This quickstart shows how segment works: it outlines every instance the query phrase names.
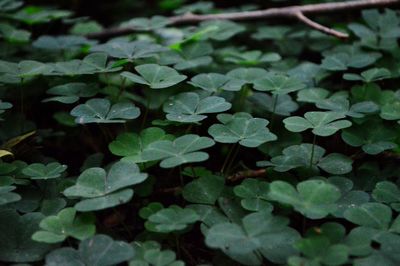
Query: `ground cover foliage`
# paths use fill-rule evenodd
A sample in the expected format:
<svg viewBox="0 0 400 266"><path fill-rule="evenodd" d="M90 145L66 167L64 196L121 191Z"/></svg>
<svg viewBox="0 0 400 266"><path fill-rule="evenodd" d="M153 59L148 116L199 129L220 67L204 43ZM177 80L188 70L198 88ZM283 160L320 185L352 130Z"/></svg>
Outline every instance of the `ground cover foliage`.
<svg viewBox="0 0 400 266"><path fill-rule="evenodd" d="M7 265L170 266L193 265L359 265L394 266L400 264L400 149L400 120L399 59L400 16L395 7L354 11L348 16L325 15L320 17L324 24L351 35L346 41L327 35L290 20L247 21L239 22L220 20L188 25L170 25L165 16L119 20L112 17L114 25L135 26L137 32L114 37L95 39L86 36L103 30L102 21L77 15L61 7L33 6L20 1L0 0L0 7L0 228L0 263ZM141 7L156 6L155 14L173 15L191 12L201 14L259 9L256 4L217 7L211 2L193 2L162 0ZM274 6L317 3L312 1L296 2L280 1L269 3Z"/></svg>

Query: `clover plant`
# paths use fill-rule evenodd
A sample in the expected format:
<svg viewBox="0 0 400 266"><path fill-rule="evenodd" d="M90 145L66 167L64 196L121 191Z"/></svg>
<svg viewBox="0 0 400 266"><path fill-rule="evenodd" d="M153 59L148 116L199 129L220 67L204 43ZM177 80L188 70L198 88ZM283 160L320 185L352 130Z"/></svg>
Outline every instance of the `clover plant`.
<svg viewBox="0 0 400 266"><path fill-rule="evenodd" d="M397 0L373 1L366 0L350 1L303 0L295 1L196 1L174 0L134 1L48 1L0 0L0 265L92 266L277 265L302 266L400 266L400 45L400 14Z"/></svg>

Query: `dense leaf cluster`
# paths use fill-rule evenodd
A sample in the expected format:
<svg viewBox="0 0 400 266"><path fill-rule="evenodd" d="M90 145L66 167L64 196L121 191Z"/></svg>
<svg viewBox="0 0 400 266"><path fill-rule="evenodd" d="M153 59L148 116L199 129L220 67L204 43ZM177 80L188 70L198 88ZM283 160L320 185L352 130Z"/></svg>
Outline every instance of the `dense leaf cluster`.
<svg viewBox="0 0 400 266"><path fill-rule="evenodd" d="M400 14L394 9L364 11L339 27L351 35L349 40L343 41L297 25L280 25L255 22L205 21L195 25L171 26L167 17L136 18L122 22L120 26L134 26L139 32L101 41L86 38L87 34L103 30L94 19L74 17L71 11L27 5L20 1L0 0L0 157L0 264L86 266L131 265L177 266L188 265L319 265L400 266L400 125L399 59ZM160 7L182 15L187 12L206 13L253 9L253 5L220 10L208 1L183 5L183 1L160 1ZM54 25L62 26L57 34L47 33L45 29ZM325 22L337 26L332 18Z"/></svg>

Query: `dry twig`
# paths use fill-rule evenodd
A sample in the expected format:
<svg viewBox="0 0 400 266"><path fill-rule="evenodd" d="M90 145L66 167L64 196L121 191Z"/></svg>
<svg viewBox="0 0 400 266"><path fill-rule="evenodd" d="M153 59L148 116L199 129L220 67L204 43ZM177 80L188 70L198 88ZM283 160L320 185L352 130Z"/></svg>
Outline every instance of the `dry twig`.
<svg viewBox="0 0 400 266"><path fill-rule="evenodd" d="M347 34L341 32L322 25L308 18L306 15L312 15L331 12L335 12L358 9L364 9L376 7L382 7L398 3L400 3L400 0L354 0L356 1L336 2L296 6L292 6L277 8L271 8L263 10L212 14L200 15L189 13L183 15L168 17L169 22L168 25L172 25L194 23L211 20L229 20L238 21L260 19L267 19L280 17L297 19L308 26L324 33L330 35L340 38L348 38ZM100 32L88 34L87 38L97 38L101 39L113 37L131 33L138 30L133 27L126 27L124 28L119 27L106 29Z"/></svg>
<svg viewBox="0 0 400 266"><path fill-rule="evenodd" d="M246 178L259 177L264 177L266 173L266 169L260 169L256 170L247 170L238 172L226 178L231 182L235 182Z"/></svg>

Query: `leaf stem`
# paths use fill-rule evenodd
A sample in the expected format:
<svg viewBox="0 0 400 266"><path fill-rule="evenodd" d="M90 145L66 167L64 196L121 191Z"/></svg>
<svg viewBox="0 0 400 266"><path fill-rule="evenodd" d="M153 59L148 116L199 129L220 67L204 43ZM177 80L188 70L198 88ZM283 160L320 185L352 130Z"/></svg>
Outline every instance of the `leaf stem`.
<svg viewBox="0 0 400 266"><path fill-rule="evenodd" d="M231 146L225 159L221 169L220 172L221 174L224 173L225 168L233 151L236 146L236 144L235 144Z"/></svg>
<svg viewBox="0 0 400 266"><path fill-rule="evenodd" d="M238 154L240 149L240 145L236 144L235 146L236 148L233 154L233 157L232 155L229 163L227 167L227 171L229 174L230 168L231 170L232 165L234 162Z"/></svg>
<svg viewBox="0 0 400 266"><path fill-rule="evenodd" d="M276 109L279 95L277 95L273 94L273 107L270 120L270 127L272 128L274 122L275 114Z"/></svg>
<svg viewBox="0 0 400 266"><path fill-rule="evenodd" d="M309 168L312 168L313 164L313 161L315 149L316 139L316 134L315 136L314 134L313 139L311 154L310 162L309 164Z"/></svg>
<svg viewBox="0 0 400 266"><path fill-rule="evenodd" d="M149 112L150 100L150 96L148 96L147 99L147 101L144 115L141 126L141 128L140 126L141 130L143 129L147 120L147 119Z"/></svg>
<svg viewBox="0 0 400 266"><path fill-rule="evenodd" d="M182 168L183 167L179 166L179 172L180 184L182 188L184 185L184 181L182 173Z"/></svg>

